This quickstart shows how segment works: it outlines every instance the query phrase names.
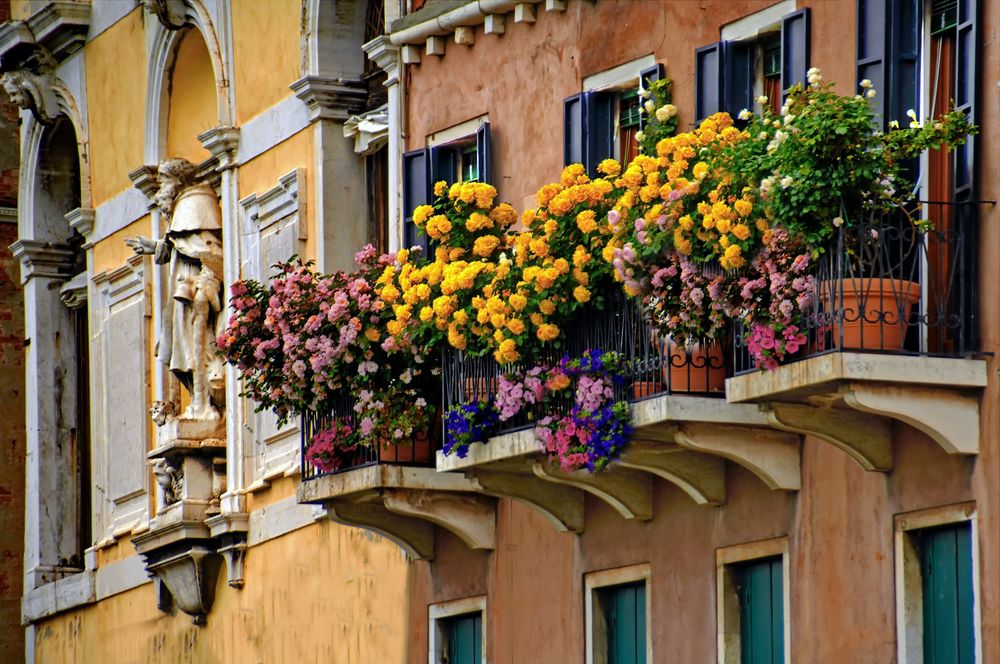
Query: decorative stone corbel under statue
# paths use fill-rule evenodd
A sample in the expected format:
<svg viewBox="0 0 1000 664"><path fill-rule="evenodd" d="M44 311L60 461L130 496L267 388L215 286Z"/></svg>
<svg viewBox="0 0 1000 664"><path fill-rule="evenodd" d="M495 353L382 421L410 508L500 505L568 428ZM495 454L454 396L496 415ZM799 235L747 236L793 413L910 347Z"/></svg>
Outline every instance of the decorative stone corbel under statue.
<svg viewBox="0 0 1000 664"><path fill-rule="evenodd" d="M148 531L132 539L137 551L145 558L147 572L169 591L159 593L161 609L170 597L175 605L193 617L196 624L203 624L213 601L215 582L222 560L219 551L223 544L206 522L219 512L219 497L225 489L226 468L224 367L215 342L224 320L222 221L218 198L212 186L197 180L197 167L184 159L165 160L156 171L157 190L152 198L169 227L163 239L131 238L125 241L138 254L151 254L157 264L169 264L168 297L162 308L157 343L157 359L166 366L189 398L183 411L173 399L155 402L149 412L157 427L157 447L148 454L157 486L157 511Z"/></svg>

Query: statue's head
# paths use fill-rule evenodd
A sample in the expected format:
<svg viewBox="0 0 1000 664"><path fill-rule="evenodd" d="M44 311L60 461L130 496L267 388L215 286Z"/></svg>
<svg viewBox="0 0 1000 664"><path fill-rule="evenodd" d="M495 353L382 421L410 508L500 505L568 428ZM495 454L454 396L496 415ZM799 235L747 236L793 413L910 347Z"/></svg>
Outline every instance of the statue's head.
<svg viewBox="0 0 1000 664"><path fill-rule="evenodd" d="M150 412L151 417L158 426L163 426L167 420L176 414L175 404L171 401L158 400L153 402Z"/></svg>
<svg viewBox="0 0 1000 664"><path fill-rule="evenodd" d="M197 166L184 159L171 159L161 163L158 169L158 180L160 187L154 196L154 200L162 214L169 217L172 213L175 200L184 189L195 184L197 172Z"/></svg>
<svg viewBox="0 0 1000 664"><path fill-rule="evenodd" d="M13 71L0 75L0 83L12 102L19 107L24 108L30 108L31 104L31 100L25 88L25 81L22 73L17 71Z"/></svg>

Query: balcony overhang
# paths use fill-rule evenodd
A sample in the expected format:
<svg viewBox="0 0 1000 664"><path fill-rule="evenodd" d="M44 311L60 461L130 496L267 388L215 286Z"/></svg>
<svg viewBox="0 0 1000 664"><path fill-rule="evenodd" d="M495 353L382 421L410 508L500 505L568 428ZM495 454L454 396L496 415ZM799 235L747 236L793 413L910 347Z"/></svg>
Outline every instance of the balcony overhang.
<svg viewBox="0 0 1000 664"><path fill-rule="evenodd" d="M652 489L656 476L677 485L699 505L718 505L725 502L725 460L729 460L751 470L772 489L793 491L801 487L799 435L775 428L766 415L754 405L731 404L717 398L678 395L674 394L646 399L632 404L634 433L624 453L609 469L593 475L585 471L565 472L549 462L536 441L533 430L523 430L491 438L486 444L473 444L464 458L437 453L437 470L444 474L463 473L478 484L483 494L519 500L540 513L562 532L582 532L584 492L600 498L627 520L647 520L652 518Z"/></svg>
<svg viewBox="0 0 1000 664"><path fill-rule="evenodd" d="M482 494L477 483L458 474L439 473L432 468L400 466L387 464L373 464L317 478L300 484L296 494L300 503L323 504L334 521L378 532L401 546L412 558L425 560L433 558L435 527L442 527L456 535L472 549L494 549L496 512L495 500Z"/></svg>
<svg viewBox="0 0 1000 664"><path fill-rule="evenodd" d="M833 352L778 367L772 371L745 374L726 380L726 399L732 404L757 404L772 426L792 432L816 436L842 449L867 470L889 471L892 465L891 419L903 422L925 433L950 454L977 454L979 446L980 396L987 383L987 362L979 359L928 357L855 352Z"/></svg>

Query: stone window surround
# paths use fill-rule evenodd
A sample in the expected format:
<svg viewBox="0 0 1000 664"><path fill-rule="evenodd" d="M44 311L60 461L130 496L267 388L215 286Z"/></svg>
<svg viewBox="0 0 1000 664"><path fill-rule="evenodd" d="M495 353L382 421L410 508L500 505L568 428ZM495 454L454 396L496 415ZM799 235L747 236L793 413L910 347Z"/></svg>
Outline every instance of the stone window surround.
<svg viewBox="0 0 1000 664"><path fill-rule="evenodd" d="M585 650L586 664L603 664L604 658L598 659L595 649L597 639L595 613L598 603L596 599L597 591L606 587L645 581L646 609L645 615L646 629L646 662L653 662L652 635L652 614L650 610L651 588L651 569L648 562L634 565L586 573L584 579L585 634Z"/></svg>
<svg viewBox="0 0 1000 664"><path fill-rule="evenodd" d="M444 620L450 618L477 612L481 612L483 618L482 625L482 660L484 664L488 661L487 654L487 623L486 618L487 602L485 596L476 596L432 604L428 608L428 664L441 664L442 660L437 657L446 645L447 634L443 626Z"/></svg>
<svg viewBox="0 0 1000 664"><path fill-rule="evenodd" d="M982 643L982 621L979 538L979 519L975 503L971 501L897 514L894 518L895 593L897 660L900 664L915 664L923 661L922 622L922 580L919 553L910 533L918 530L966 522L970 524L973 578L975 659L976 664L983 662Z"/></svg>
<svg viewBox="0 0 1000 664"><path fill-rule="evenodd" d="M731 570L732 565L764 558L781 556L783 573L782 586L783 590L784 656L784 664L791 664L791 626L789 546L787 536L718 548L716 552L716 570L717 648L718 664L739 664L740 656L739 605L733 581Z"/></svg>

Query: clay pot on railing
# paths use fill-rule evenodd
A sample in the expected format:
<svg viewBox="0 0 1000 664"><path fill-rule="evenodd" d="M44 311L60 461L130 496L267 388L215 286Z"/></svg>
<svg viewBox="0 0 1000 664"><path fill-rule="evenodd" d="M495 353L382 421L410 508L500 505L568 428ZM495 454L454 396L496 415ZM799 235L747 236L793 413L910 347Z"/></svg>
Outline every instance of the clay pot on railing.
<svg viewBox="0 0 1000 664"><path fill-rule="evenodd" d="M432 463L442 434L442 417L440 409L426 430L416 431L411 442L399 444L383 441L379 447L379 463L388 463L422 465Z"/></svg>
<svg viewBox="0 0 1000 664"><path fill-rule="evenodd" d="M892 350L902 350L914 306L919 302L921 293L920 284L909 280L865 277L843 279L835 283L833 292L840 295L839 312L831 303L831 291L826 288L821 289L819 300L822 308L830 313L834 321L827 329L832 331L832 347L845 349ZM821 345L825 335L821 335Z"/></svg>

